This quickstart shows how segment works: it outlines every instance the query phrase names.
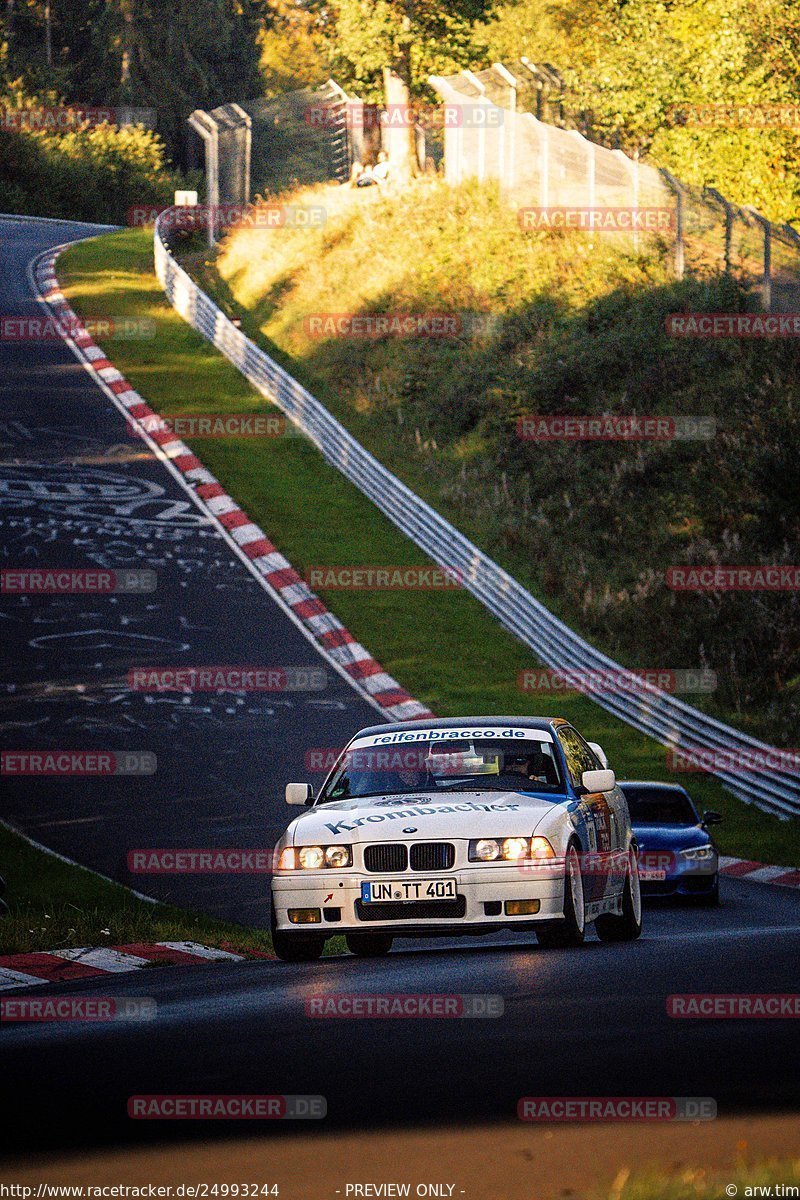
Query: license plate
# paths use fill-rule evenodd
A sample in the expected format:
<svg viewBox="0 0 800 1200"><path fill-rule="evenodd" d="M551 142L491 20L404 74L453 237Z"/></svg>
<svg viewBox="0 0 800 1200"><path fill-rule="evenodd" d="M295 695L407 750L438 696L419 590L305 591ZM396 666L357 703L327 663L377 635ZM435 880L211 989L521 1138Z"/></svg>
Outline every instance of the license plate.
<svg viewBox="0 0 800 1200"><path fill-rule="evenodd" d="M667 875L666 870L648 869L647 868L643 869L640 868L640 880L645 882L660 881L666 880Z"/></svg>
<svg viewBox="0 0 800 1200"><path fill-rule="evenodd" d="M437 879L433 880L415 879L398 881L386 880L361 882L361 899L363 903L408 902L431 901L457 898L456 879Z"/></svg>

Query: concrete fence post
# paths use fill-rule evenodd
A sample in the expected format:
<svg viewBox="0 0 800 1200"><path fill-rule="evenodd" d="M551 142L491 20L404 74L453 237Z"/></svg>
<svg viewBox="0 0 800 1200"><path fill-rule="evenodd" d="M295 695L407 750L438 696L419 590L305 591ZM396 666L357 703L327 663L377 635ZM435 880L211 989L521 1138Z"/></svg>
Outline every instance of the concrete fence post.
<svg viewBox="0 0 800 1200"><path fill-rule="evenodd" d="M509 110L510 116L508 136L505 136L505 127L503 132L502 147L508 152L504 156L504 165L508 188L513 189L515 181L516 131L516 121L518 82L515 76L501 63L493 63L492 68L507 84L510 90L509 101Z"/></svg>
<svg viewBox="0 0 800 1200"><path fill-rule="evenodd" d="M208 248L213 248L217 240L216 232L219 214L219 129L217 124L207 111L196 109L188 119L188 123L203 140L205 145L206 175L206 201L208 208Z"/></svg>

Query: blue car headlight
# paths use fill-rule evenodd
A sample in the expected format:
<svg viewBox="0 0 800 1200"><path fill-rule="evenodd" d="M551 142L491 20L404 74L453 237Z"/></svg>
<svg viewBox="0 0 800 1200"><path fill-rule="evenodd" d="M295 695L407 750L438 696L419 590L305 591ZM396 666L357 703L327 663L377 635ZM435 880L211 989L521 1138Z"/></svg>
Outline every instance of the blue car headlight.
<svg viewBox="0 0 800 1200"><path fill-rule="evenodd" d="M711 844L679 850L680 855L686 860L695 862L711 860L715 855L715 848Z"/></svg>

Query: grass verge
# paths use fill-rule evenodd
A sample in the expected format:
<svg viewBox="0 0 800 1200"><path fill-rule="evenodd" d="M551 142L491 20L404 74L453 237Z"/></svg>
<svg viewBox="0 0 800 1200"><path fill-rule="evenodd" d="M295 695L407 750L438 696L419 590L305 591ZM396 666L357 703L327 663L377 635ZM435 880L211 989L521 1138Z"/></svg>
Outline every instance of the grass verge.
<svg viewBox="0 0 800 1200"><path fill-rule="evenodd" d="M717 836L722 852L792 866L800 860L800 821L782 822L734 799L712 777L671 775L663 748L576 693L561 693L554 697L518 689L519 672L538 665L530 652L508 633L466 591L449 591L321 592L323 598L356 636L409 691L441 715L504 713L522 715L562 715L604 747L619 777L686 781L700 808L717 808L726 818ZM76 310L84 316L110 315L154 321L155 337L144 340L107 339L103 345L112 361L161 415L266 412L272 408L217 351L181 320L166 301L153 272L151 230L122 231L72 248L59 261L58 276ZM192 442L192 447L300 572L316 564L414 564L423 561L421 553L302 437L213 439Z"/></svg>
<svg viewBox="0 0 800 1200"><path fill-rule="evenodd" d="M189 940L238 953L271 951L270 934L174 907L141 900L121 885L106 880L81 866L70 864L35 847L9 827L0 824L0 860L7 889L5 897L10 913L0 920L0 954L24 953L74 947Z"/></svg>

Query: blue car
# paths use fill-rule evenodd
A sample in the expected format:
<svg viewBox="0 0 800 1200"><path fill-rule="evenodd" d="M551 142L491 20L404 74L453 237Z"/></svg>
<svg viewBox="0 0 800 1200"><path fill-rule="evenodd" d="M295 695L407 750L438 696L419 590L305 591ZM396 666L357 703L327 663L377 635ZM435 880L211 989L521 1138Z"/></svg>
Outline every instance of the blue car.
<svg viewBox="0 0 800 1200"><path fill-rule="evenodd" d="M641 888L643 896L663 898L686 898L703 905L716 906L719 902L719 853L707 826L721 822L721 814L707 810L700 816L688 792L681 786L667 782L619 782L629 808L632 827L639 847Z"/></svg>

